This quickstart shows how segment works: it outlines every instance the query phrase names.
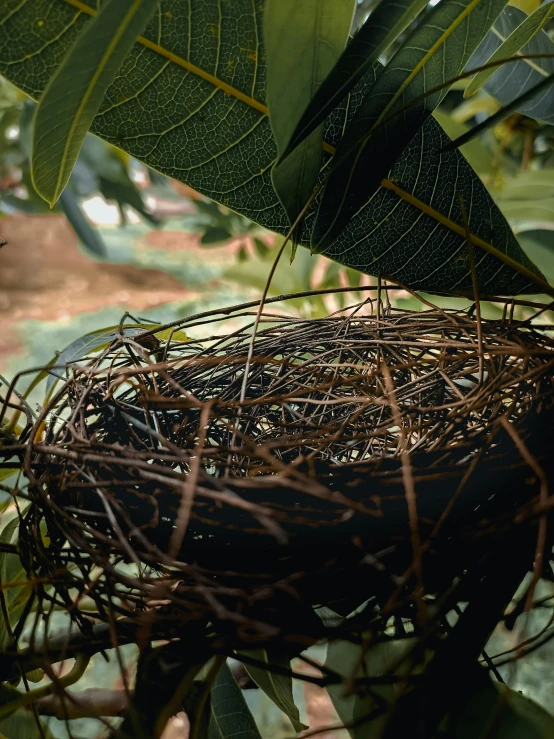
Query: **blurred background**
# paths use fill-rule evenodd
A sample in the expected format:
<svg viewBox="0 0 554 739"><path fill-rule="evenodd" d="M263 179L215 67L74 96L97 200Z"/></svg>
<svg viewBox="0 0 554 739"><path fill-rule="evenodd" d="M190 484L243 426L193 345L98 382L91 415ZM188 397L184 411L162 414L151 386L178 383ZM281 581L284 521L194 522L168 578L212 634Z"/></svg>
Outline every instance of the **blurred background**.
<svg viewBox="0 0 554 739"><path fill-rule="evenodd" d="M0 245L0 322L0 374L9 382L19 371L45 364L66 347L89 332L118 324L125 312L138 319L165 323L200 311L260 298L281 238L207 200L185 186L155 172L89 134L69 183L57 206L51 211L32 189L29 166L33 103L0 77ZM540 266L547 278L554 281L554 128L518 112L463 148L464 154L486 184L529 256ZM353 287L352 296L320 296L281 303L277 309L305 317L319 317L361 297L354 288L377 283L376 279L342 267L300 248L291 266L289 251L284 255L273 279L269 295L307 291L313 288ZM463 97L465 82L454 86L435 116L453 139L500 108L498 101L484 89L468 100ZM552 647L532 655L514 671L511 682L554 712L554 684L548 675ZM298 684L296 696L312 730L337 721L325 692L308 684ZM260 691L245 691L264 735L273 739L292 735L292 726ZM98 655L98 664L86 674L91 686L120 682L116 660L109 665ZM95 737L103 733L97 722L83 720L73 727L76 736ZM166 738L186 736L186 718L180 715L167 730ZM419 309L424 306L407 293L397 293L394 301L401 307ZM522 634L495 634L496 646L509 648ZM361 24L376 3L360 1L356 21ZM538 7L539 0L517 0L516 4L528 13ZM464 305L464 301L426 296L439 305ZM482 311L488 317L501 316L501 306L489 304ZM62 721L52 723L54 736L68 736ZM340 736L340 731L320 733L322 739ZM543 31L554 41L554 28ZM526 308L517 308L519 317L526 316Z"/></svg>

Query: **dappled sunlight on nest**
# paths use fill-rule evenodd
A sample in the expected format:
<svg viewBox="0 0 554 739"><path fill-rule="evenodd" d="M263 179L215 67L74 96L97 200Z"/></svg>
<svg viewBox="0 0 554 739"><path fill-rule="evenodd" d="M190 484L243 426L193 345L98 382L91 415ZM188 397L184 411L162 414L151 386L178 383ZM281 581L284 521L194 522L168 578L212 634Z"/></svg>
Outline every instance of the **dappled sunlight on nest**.
<svg viewBox="0 0 554 739"><path fill-rule="evenodd" d="M507 318L479 323L471 313L433 309L413 313L381 305L371 316L362 304L323 319L305 320L265 312L253 345L247 382L243 380L256 315L244 307L193 317L174 326L178 340L159 341L150 333L120 337L105 350L70 367L36 422L30 423L13 450L24 457L31 508L21 523L20 536L26 567L36 581L41 613L48 614L51 601L64 606L81 629L117 617L159 636L175 636L184 625L204 624L222 651L284 638L306 646L323 636L356 632L357 618L331 621L317 617L310 606L323 605L344 616L365 603L366 624L383 634L392 619L417 632L426 618L439 622L455 602L470 600L488 551L510 538L531 568L537 527L524 525L548 506L541 493L541 474L552 474L547 442L552 433L554 345L547 333ZM222 335L222 326L232 318L234 331Z"/></svg>

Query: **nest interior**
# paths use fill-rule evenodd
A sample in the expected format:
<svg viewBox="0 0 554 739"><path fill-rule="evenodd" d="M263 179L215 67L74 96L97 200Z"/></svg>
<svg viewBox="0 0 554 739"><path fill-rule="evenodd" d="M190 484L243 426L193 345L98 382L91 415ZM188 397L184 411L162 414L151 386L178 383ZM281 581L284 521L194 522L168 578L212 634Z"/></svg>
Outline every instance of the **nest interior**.
<svg viewBox="0 0 554 739"><path fill-rule="evenodd" d="M245 624L252 609L270 621L277 601L326 605L344 614L369 599L377 610L413 618L416 589L436 598L480 563L496 541L521 541L531 560L537 527L515 524L531 518L545 480L553 478L549 445L554 427L554 344L547 332L508 319L478 322L467 312L432 309L417 313L391 309L380 315L364 315L365 304L323 319L305 320L266 313L251 347L253 315L240 309L231 314L234 330L226 329L227 316L192 318L164 333L121 334L106 349L74 364L20 444L33 505L21 524L29 573L55 583L55 595L44 590L42 597L75 604L84 594L94 598L101 615L115 610L130 617L165 599L177 614ZM183 342L182 331L194 338Z"/></svg>

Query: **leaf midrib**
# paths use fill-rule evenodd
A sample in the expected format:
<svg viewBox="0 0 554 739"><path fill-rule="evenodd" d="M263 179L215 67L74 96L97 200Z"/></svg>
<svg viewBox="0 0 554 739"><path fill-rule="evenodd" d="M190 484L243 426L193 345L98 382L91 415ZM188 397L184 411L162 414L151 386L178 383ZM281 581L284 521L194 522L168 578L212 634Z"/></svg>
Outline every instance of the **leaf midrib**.
<svg viewBox="0 0 554 739"><path fill-rule="evenodd" d="M269 114L268 107L264 104L240 91L197 66L170 51L164 47L151 41L143 36L139 36L136 41L141 44L208 82L228 94L257 110L265 116ZM448 218L386 178L381 181L381 186L393 192L399 197L451 230L461 235L466 235L463 227ZM554 295L554 291L546 281L535 275L522 265L520 265L503 253L471 232L469 235L473 244L496 256L502 263L507 264L539 285L547 294ZM62 0L67 4L94 18L97 13L94 9L79 0ZM323 148L332 155L336 153L337 149L324 141ZM467 9L472 9L482 0L475 0Z"/></svg>
<svg viewBox="0 0 554 739"><path fill-rule="evenodd" d="M143 36L139 36L136 41L194 74L220 89L224 92L237 98L265 115L268 115L268 109L266 105L249 96L226 83L217 77L191 63L167 49ZM79 0L62 0L67 4L92 17L96 16L97 11Z"/></svg>
<svg viewBox="0 0 554 739"><path fill-rule="evenodd" d="M263 103L233 87L216 76L208 72L177 55L160 45L143 36L138 36L137 42L197 76L216 87L225 93L234 97L260 112L265 116L269 115L268 107ZM67 4L92 17L96 15L95 10L79 0L62 0ZM335 154L335 148L324 142L323 147L328 153Z"/></svg>

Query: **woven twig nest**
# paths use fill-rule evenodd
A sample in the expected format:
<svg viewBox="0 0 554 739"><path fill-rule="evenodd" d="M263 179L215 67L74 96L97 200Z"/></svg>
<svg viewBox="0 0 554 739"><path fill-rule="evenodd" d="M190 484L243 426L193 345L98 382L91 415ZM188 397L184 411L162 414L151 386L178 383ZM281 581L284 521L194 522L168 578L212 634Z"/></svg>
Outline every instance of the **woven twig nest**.
<svg viewBox="0 0 554 739"><path fill-rule="evenodd" d="M411 312L390 309L383 315L365 315L362 307L316 321L265 314L254 343L246 382L244 376L255 316L245 311L181 322L174 331L186 331L193 339L159 341L150 333L119 337L105 350L75 364L25 439L26 468L33 506L20 527L28 567L38 579L55 582L56 598L75 604L83 596L92 597L105 619L112 608L127 616L158 608L165 619L201 618L245 627L253 619L275 623L280 603L326 604L345 613L369 598L382 613L411 617L417 588L432 596L446 592L454 580L472 569L499 537L505 537L538 500L542 475L552 475L548 449L554 427L554 344L546 332L505 319L480 323L465 312L434 310Z"/></svg>

